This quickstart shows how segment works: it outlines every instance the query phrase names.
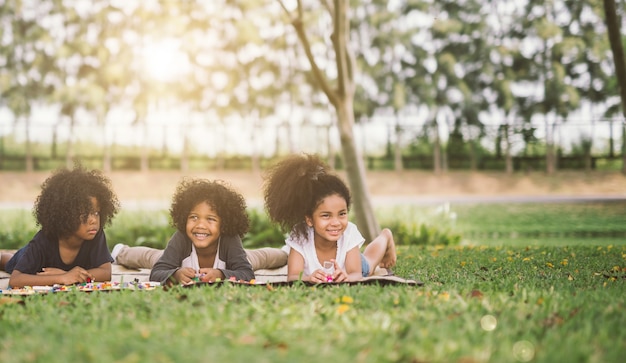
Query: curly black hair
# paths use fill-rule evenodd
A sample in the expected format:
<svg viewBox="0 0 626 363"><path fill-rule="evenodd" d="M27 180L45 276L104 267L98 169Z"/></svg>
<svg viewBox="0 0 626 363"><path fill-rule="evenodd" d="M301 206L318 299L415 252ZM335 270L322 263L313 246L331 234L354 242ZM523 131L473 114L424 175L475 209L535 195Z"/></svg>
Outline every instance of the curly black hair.
<svg viewBox="0 0 626 363"><path fill-rule="evenodd" d="M180 232L185 233L188 215L193 208L200 203L207 202L218 215L221 219L221 228L220 233L226 235L243 237L248 232L250 225L249 217L246 210L247 206L244 197L233 189L229 184L221 180L212 181L204 179L183 179L177 187L171 203L170 213L172 220L171 222L173 227L177 228Z"/></svg>
<svg viewBox="0 0 626 363"><path fill-rule="evenodd" d="M305 236L307 229L305 217L310 217L324 198L330 195L337 194L345 199L348 208L350 208L351 198L349 189L343 180L338 176L330 171L330 169L318 156L309 154L291 155L271 167L266 171L264 187L264 202L265 208L271 220L279 225L284 232L291 232L299 236Z"/></svg>
<svg viewBox="0 0 626 363"><path fill-rule="evenodd" d="M77 230L82 222L86 222L88 214L93 212L90 198L95 196L100 208L100 229L110 224L112 219L119 210L119 202L116 195L112 189L110 180L98 170L86 170L80 166L75 166L72 171L66 168L58 169L41 184L41 192L34 204L33 212L37 225L41 226L42 232L50 239L56 239L69 236Z"/></svg>

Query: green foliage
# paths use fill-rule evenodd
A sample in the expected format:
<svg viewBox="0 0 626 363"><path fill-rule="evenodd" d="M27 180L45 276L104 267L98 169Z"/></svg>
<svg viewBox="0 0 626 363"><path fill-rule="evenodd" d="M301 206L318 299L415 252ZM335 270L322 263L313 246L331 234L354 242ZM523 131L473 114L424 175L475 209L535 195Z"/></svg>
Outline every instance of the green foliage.
<svg viewBox="0 0 626 363"><path fill-rule="evenodd" d="M450 212L448 205L433 207L422 207L416 206L404 205L377 209L377 214L382 226L387 227L393 232L396 243L400 245L458 245L461 241L461 235L457 233L453 230L456 216Z"/></svg>
<svg viewBox="0 0 626 363"><path fill-rule="evenodd" d="M439 228L435 226L430 226L423 223L406 223L402 221L396 221L389 224L389 227L392 231L394 235L394 239L398 244L403 245L458 245L461 240L461 236Z"/></svg>
<svg viewBox="0 0 626 363"><path fill-rule="evenodd" d="M271 223L266 214L256 209L250 209L248 213L250 217L251 225L250 231L243 237L243 243L245 248L255 248L272 246L277 247L284 245L285 236L277 226Z"/></svg>
<svg viewBox="0 0 626 363"><path fill-rule="evenodd" d="M626 202L616 201L617 202L561 203L509 203L482 205L478 204L467 204L450 207L457 214L455 230L465 236L477 236L481 242L487 239L498 238L506 236L529 237L541 238L546 237L610 237L623 237L626 233Z"/></svg>
<svg viewBox="0 0 626 363"><path fill-rule="evenodd" d="M35 220L30 210L22 209L16 209L14 210L0 210L0 225L3 226L0 230L0 249L18 249L27 244L32 238L38 230L35 224Z"/></svg>
<svg viewBox="0 0 626 363"><path fill-rule="evenodd" d="M175 230L170 224L169 216L168 212L164 210L150 211L126 211L122 210L118 216L116 216L111 226L106 231L108 245L111 249L115 244L120 243L126 244L132 246L143 246L164 249Z"/></svg>

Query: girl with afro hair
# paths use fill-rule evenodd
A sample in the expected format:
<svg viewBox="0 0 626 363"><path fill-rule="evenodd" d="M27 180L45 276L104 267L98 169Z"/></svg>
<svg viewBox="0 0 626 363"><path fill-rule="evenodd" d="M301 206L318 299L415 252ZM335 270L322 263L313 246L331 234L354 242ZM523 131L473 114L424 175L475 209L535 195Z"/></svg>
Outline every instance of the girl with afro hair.
<svg viewBox="0 0 626 363"><path fill-rule="evenodd" d="M288 281L300 279L314 283L329 282L357 281L374 273L376 267L389 268L396 264L396 254L393 236L389 229L385 229L360 252L360 248L364 243L364 238L353 223L349 222L348 215L351 199L349 189L339 177L330 171L327 165L314 155L291 155L269 169L266 176L264 188L264 196L265 208L271 220L279 225L285 231L290 233L285 243L290 247L288 259Z"/></svg>
<svg viewBox="0 0 626 363"><path fill-rule="evenodd" d="M110 180L97 170L88 171L77 165L73 170L59 169L46 179L42 185L40 194L35 201L33 213L37 223L41 228L27 245L16 252L6 264L5 270L11 274L9 286L16 288L26 286L61 284L67 285L92 281L111 281L111 264L113 260L108 250L103 227L109 225L119 208L119 202L111 187Z"/></svg>
<svg viewBox="0 0 626 363"><path fill-rule="evenodd" d="M244 250L241 239L249 230L249 220L244 197L234 190L225 182L220 180L212 181L204 179L183 179L179 184L173 197L170 210L171 224L177 229L164 250L141 246L130 246L120 243L115 245L112 252L115 263L137 269L152 269L149 280L169 284L178 283L187 284L195 280L212 281L232 278L248 281L254 278L253 270L273 269L287 265L287 252L279 248L270 247Z"/></svg>
<svg viewBox="0 0 626 363"><path fill-rule="evenodd" d="M233 278L248 281L254 279L254 272L243 247L241 239L249 229L250 222L246 209L245 198L221 180L211 181L203 179L185 179L178 185L172 200L170 211L172 225L177 229L159 259L152 267L149 280L171 285L176 283L187 284L197 279L207 282ZM271 249L281 254L283 260L282 265L286 264L286 253L278 249ZM126 247L127 251L142 247ZM157 255L160 250L152 250Z"/></svg>

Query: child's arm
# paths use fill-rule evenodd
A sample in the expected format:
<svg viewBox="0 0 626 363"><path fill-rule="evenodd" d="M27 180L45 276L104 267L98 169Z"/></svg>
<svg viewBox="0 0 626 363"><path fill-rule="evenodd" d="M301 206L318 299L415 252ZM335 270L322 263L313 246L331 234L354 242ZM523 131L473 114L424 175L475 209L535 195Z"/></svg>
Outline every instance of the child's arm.
<svg viewBox="0 0 626 363"><path fill-rule="evenodd" d="M305 261L303 256L299 252L292 248L290 251L288 258L288 272L287 281L294 281L302 279L304 281L310 281L310 276L303 275Z"/></svg>
<svg viewBox="0 0 626 363"><path fill-rule="evenodd" d="M362 279L363 275L362 276L361 256L360 251L358 247L355 247L348 251L346 255L345 268L345 272L347 275L347 281L358 281ZM335 272L337 273L337 267Z"/></svg>
<svg viewBox="0 0 626 363"><path fill-rule="evenodd" d="M240 237L236 236L223 236L220 245L219 255L224 261L226 266L225 269L221 269L213 272L213 277L218 277L226 279L234 278L237 280L241 280L248 281L253 280L255 276L242 244ZM218 276L220 272L224 276Z"/></svg>
<svg viewBox="0 0 626 363"><path fill-rule="evenodd" d="M89 271L77 266L69 271L65 271L53 268L46 271L35 274L31 274L23 273L17 269L13 271L9 280L9 286L16 288L21 288L25 286L47 286L57 284L68 285L76 283L80 283L87 282L88 279L93 279L93 277Z"/></svg>
<svg viewBox="0 0 626 363"><path fill-rule="evenodd" d="M89 269L88 272L92 275L92 279L99 282L110 281L112 276L112 270L111 263L107 262L95 268Z"/></svg>
<svg viewBox="0 0 626 363"><path fill-rule="evenodd" d="M179 282L174 275L181 267L181 263L184 258L189 255L191 249L190 244L186 242L183 234L177 231L171 237L161 257L153 267L150 276L150 281L157 281L164 285L173 282Z"/></svg>

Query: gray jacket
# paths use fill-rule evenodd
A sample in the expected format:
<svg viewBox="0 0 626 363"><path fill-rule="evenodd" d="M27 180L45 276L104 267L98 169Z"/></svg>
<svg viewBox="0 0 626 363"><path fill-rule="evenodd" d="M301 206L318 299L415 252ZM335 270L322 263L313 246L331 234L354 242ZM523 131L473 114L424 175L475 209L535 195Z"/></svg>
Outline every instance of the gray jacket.
<svg viewBox="0 0 626 363"><path fill-rule="evenodd" d="M192 242L187 236L179 231L176 231L170 239L161 257L153 267L150 276L150 281L157 281L164 285L168 280L182 265L182 261L190 255L192 250ZM243 280L248 281L254 279L255 275L245 253L241 239L237 236L222 236L219 246L219 259L225 262L226 268L221 270L227 280L233 275L237 280Z"/></svg>

